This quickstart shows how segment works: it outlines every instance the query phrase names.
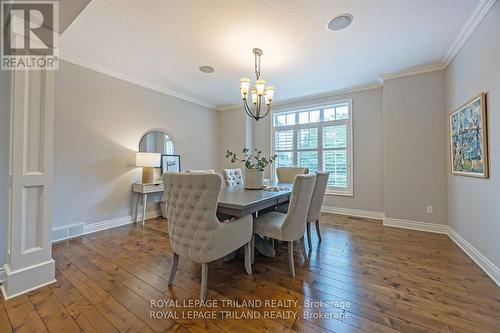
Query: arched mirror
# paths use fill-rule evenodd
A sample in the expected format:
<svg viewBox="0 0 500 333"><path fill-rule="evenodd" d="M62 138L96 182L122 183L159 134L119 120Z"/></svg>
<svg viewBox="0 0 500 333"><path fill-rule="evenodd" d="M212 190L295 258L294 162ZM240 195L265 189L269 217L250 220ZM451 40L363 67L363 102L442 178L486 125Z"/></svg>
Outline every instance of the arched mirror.
<svg viewBox="0 0 500 333"><path fill-rule="evenodd" d="M174 154L174 145L170 137L164 131L158 130L151 130L144 135L141 139L139 145L139 152L144 152L166 154Z"/></svg>

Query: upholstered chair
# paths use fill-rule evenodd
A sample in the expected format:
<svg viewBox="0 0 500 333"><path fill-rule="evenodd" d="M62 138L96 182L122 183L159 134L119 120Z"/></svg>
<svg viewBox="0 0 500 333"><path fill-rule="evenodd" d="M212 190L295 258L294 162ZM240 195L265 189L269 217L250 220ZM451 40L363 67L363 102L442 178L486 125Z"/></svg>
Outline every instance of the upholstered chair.
<svg viewBox="0 0 500 333"><path fill-rule="evenodd" d="M186 173L215 173L215 170L211 169L203 170L193 170L190 169L186 170Z"/></svg>
<svg viewBox="0 0 500 333"><path fill-rule="evenodd" d="M226 186L234 186L243 184L243 177L241 169L237 168L238 169L224 169L223 172L224 181Z"/></svg>
<svg viewBox="0 0 500 333"><path fill-rule="evenodd" d="M304 167L277 167L276 169L276 173L278 181L278 182L285 183L293 183L296 175L301 174L307 174L309 173L309 169Z"/></svg>
<svg viewBox="0 0 500 333"><path fill-rule="evenodd" d="M320 243L322 241L320 230L319 222L321 214L321 208L329 177L329 172L316 172L316 180L310 206L309 207L307 218L307 234L308 246L309 250L312 250L311 234L310 225L315 222L317 236Z"/></svg>
<svg viewBox="0 0 500 333"><path fill-rule="evenodd" d="M304 175L302 174L296 176L294 182L290 200L290 206L287 214L283 214L278 212L270 212L262 215L254 220L254 232L262 236L288 242L288 251L290 272L293 277L295 276L293 253L293 243L299 239L305 263L307 259L304 241L304 236L306 225L307 214L310 205L315 183L315 174Z"/></svg>
<svg viewBox="0 0 500 333"><path fill-rule="evenodd" d="M167 208L168 230L170 241L170 245L174 253L172 270L170 275L169 286L174 283L179 257L184 257L202 265L200 300L205 300L207 287L208 263L224 257L245 245L245 265L247 273L251 275L251 264L250 251L252 232L252 216L248 215L231 221L227 223L222 223L217 220L216 215L217 204L222 184L222 177L215 173L174 173L168 172L163 175L164 188Z"/></svg>

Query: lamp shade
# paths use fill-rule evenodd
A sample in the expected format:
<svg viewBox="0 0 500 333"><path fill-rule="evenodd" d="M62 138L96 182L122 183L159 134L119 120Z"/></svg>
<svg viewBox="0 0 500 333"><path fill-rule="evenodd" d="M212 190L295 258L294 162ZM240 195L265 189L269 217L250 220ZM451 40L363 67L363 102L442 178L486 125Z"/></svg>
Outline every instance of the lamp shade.
<svg viewBox="0 0 500 333"><path fill-rule="evenodd" d="M146 153L138 152L140 153L136 153L136 166L141 167L160 167L160 162L161 154L157 153Z"/></svg>

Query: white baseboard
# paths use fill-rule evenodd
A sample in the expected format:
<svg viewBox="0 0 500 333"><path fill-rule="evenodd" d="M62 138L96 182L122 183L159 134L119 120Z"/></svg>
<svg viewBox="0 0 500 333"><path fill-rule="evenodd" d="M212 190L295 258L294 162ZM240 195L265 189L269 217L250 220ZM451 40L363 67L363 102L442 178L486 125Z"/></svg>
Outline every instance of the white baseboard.
<svg viewBox="0 0 500 333"><path fill-rule="evenodd" d="M439 224L423 222L414 221L401 219L389 218L385 217L383 224L384 226L395 227L414 230L428 232L444 234L448 234L449 229L448 225Z"/></svg>
<svg viewBox="0 0 500 333"><path fill-rule="evenodd" d="M473 261L500 287L500 268L496 266L487 258L482 254L472 245L468 242L454 230L450 226L448 235Z"/></svg>
<svg viewBox="0 0 500 333"><path fill-rule="evenodd" d="M84 225L83 234L87 234L96 232L108 229L125 225L130 224L134 222L132 216L126 216L124 217L116 218L109 220L107 220L90 224L86 224Z"/></svg>
<svg viewBox="0 0 500 333"><path fill-rule="evenodd" d="M4 281L5 278L4 273L4 268L2 267L0 267L0 283Z"/></svg>
<svg viewBox="0 0 500 333"><path fill-rule="evenodd" d="M330 213L350 216L357 217L382 220L384 219L384 213L382 212L378 212L362 210L346 208L329 206L322 206L321 211L325 213Z"/></svg>
<svg viewBox="0 0 500 333"><path fill-rule="evenodd" d="M134 222L134 216L126 216L124 217L116 218L112 219L89 224L83 224L83 223L52 229L52 242L56 242L61 241L104 230L125 225L130 224ZM155 218L161 216L161 210L151 210L146 212L146 219ZM140 222L142 218L141 216L138 216L138 221Z"/></svg>

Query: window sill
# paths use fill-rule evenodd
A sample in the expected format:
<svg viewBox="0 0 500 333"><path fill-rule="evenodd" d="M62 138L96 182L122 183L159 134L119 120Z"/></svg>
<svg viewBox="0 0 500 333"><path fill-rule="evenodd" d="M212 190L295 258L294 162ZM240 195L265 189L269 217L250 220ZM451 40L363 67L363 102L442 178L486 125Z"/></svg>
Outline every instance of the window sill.
<svg viewBox="0 0 500 333"><path fill-rule="evenodd" d="M348 191L330 190L327 189L325 192L325 195L336 196L341 196L352 197L354 196L352 191L346 190Z"/></svg>

